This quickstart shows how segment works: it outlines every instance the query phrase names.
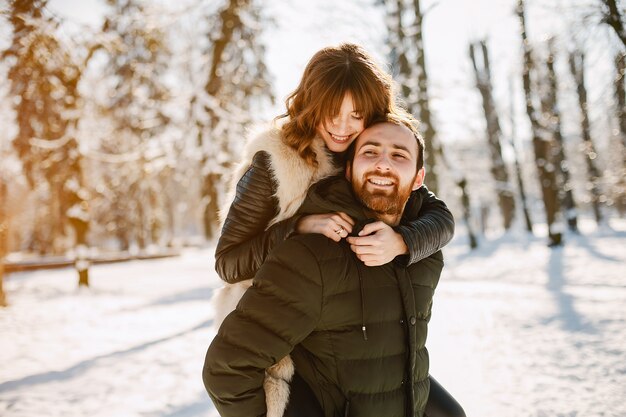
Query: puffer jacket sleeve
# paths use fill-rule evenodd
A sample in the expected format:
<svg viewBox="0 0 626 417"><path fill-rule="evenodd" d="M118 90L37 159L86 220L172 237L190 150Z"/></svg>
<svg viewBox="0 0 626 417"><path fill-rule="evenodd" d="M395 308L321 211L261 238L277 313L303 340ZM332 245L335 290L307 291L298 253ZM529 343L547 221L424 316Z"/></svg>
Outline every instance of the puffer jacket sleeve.
<svg viewBox="0 0 626 417"><path fill-rule="evenodd" d="M227 316L207 351L203 372L203 382L221 417L262 416L266 414L265 394L263 388L265 370L291 352L294 346L306 338L315 328L320 319L323 296L323 288L318 262L310 250L295 238L276 248L258 272L253 285L245 293L234 312ZM297 269L293 264L297 259Z"/></svg>
<svg viewBox="0 0 626 417"><path fill-rule="evenodd" d="M413 192L406 209L401 224L395 228L402 236L409 249L409 255L397 258L406 266L417 262L433 254L449 243L453 236L455 227L454 218L444 202L438 198L423 185L418 191Z"/></svg>
<svg viewBox="0 0 626 417"><path fill-rule="evenodd" d="M277 223L267 228L268 223L278 214L278 201L274 195L276 191L276 183L270 171L270 158L268 153L262 151L255 154L251 164L236 186L236 194L226 217L216 249L215 258L215 267L218 274L223 280L229 283L233 283L252 278L275 245L284 240L293 233L299 217L294 217Z"/></svg>

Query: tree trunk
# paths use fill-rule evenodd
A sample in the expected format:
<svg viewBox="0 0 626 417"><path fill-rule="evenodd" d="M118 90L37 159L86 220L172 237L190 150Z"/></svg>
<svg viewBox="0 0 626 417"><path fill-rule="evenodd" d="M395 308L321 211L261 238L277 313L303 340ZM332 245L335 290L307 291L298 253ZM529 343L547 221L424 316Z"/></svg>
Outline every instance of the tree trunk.
<svg viewBox="0 0 626 417"><path fill-rule="evenodd" d="M470 247L471 249L475 249L478 245L475 232L471 223L471 209L470 205L469 196L467 192L467 182L464 176L457 182L457 186L461 189L461 199L463 210L463 218L467 228L468 235Z"/></svg>
<svg viewBox="0 0 626 417"><path fill-rule="evenodd" d="M206 200L203 218L205 235L206 239L212 239L216 234L216 229L219 222L219 207L217 190L216 185L219 180L219 175L215 174L210 174L205 176L203 185L204 191L203 195Z"/></svg>
<svg viewBox="0 0 626 417"><path fill-rule="evenodd" d="M7 303L3 285L4 277L4 263L8 248L7 249L8 231L8 218L6 206L8 193L7 192L7 186L3 178L0 176L0 307L6 307Z"/></svg>
<svg viewBox="0 0 626 417"><path fill-rule="evenodd" d="M402 90L402 97L406 103L408 112L413 113L414 104L413 97L414 92L411 86L412 72L406 52L406 39L405 30L402 21L402 16L405 10L403 0L386 0L386 7L388 30L390 34L390 47L392 51L393 59L398 65L398 74L396 78Z"/></svg>
<svg viewBox="0 0 626 417"><path fill-rule="evenodd" d="M586 86L585 87L584 58L584 53L575 51L570 54L569 64L570 62L570 70L576 82L578 99L581 115L581 132L585 150L588 178L588 187L591 192L591 200L595 218L598 224L602 221L603 217L600 207L600 192L599 185L600 175L595 162L597 155L593 142L591 138Z"/></svg>
<svg viewBox="0 0 626 417"><path fill-rule="evenodd" d="M429 104L428 81L422 29L423 18L420 6L420 0L413 0L415 20L413 31L413 42L415 46L416 54L416 78L418 90L417 117L421 124L421 129L424 136L426 158L425 159L428 176L428 186L433 192L437 193L438 189L439 177L436 156L439 147L441 146L437 143L436 132L433 122Z"/></svg>
<svg viewBox="0 0 626 417"><path fill-rule="evenodd" d="M604 22L613 28L616 34L625 47L626 45L626 31L623 23L621 14L617 4L616 0L603 0L603 2L608 9L605 13Z"/></svg>
<svg viewBox="0 0 626 417"><path fill-rule="evenodd" d="M219 96L222 85L222 75L219 69L224 60L224 52L227 46L232 42L234 32L243 25L239 15L242 9L249 7L250 0L229 0L228 6L220 12L221 30L219 38L214 42L209 76L204 88L207 95L217 101L221 98ZM221 174L207 170L208 155L203 152L202 165L206 172L203 182L202 195L205 206L203 216L205 238L212 239L215 235L214 231L219 225L218 210L219 206L218 197L219 193L217 187L221 179ZM210 121L208 135L199 125L198 143L203 150L203 141L209 139L219 122L219 117L209 105L204 107Z"/></svg>
<svg viewBox="0 0 626 417"><path fill-rule="evenodd" d="M549 40L549 47L550 51L546 65L548 78L547 82L548 86L545 90L547 92L542 99L542 109L547 116L549 127L554 139L553 158L560 178L559 195L560 204L565 211L565 216L569 229L574 232L578 231L576 206L573 194L573 188L570 176L569 165L566 159L564 148L564 142L561 129L561 117L558 105L558 87L557 76L554 67L553 39Z"/></svg>
<svg viewBox="0 0 626 417"><path fill-rule="evenodd" d="M510 143L513 153L516 177L521 202L522 206L522 210L525 222L526 230L531 233L533 232L533 227L529 212L525 188L522 173L519 153L515 142L516 138L516 131L515 114L514 97L513 84L510 80L509 87L510 109L510 118L511 128Z"/></svg>
<svg viewBox="0 0 626 417"><path fill-rule="evenodd" d="M487 46L485 41L481 41L478 45L470 44L469 54L472 61L475 73L476 85L482 97L484 114L486 119L488 145L492 161L491 172L496 184L498 200L505 230L510 228L514 217L515 209L515 202L509 181L507 169L503 159L501 145L501 131L499 119L493 98L492 91L491 77ZM480 69L476 57L476 53L478 47L482 55L482 66Z"/></svg>
<svg viewBox="0 0 626 417"><path fill-rule="evenodd" d="M530 122L534 154L545 210L548 233L549 245L554 246L562 244L562 237L557 220L559 205L556 175L553 162L550 158L552 142L546 130L540 123L533 101L531 82L531 71L535 68L532 56L531 49L526 33L524 4L524 0L518 0L518 7L517 12L520 19L524 55L523 82L526 104L526 112Z"/></svg>
<svg viewBox="0 0 626 417"><path fill-rule="evenodd" d="M90 263L88 249L87 236L89 229L89 208L88 193L85 187L82 172L81 161L82 157L78 151L78 144L75 139L71 139L67 144L68 165L63 191L64 196L67 203L67 208L64 216L69 222L74 231L74 242L75 260L74 265L79 277L78 284L80 288L82 286L89 287L89 271Z"/></svg>
<svg viewBox="0 0 626 417"><path fill-rule="evenodd" d="M618 211L622 216L626 211L626 93L624 79L626 71L626 53L618 53L615 59L616 70L615 85L616 105L617 103L616 114L618 123L622 149L621 148L623 164L621 168L622 172L618 184L617 199L616 197Z"/></svg>

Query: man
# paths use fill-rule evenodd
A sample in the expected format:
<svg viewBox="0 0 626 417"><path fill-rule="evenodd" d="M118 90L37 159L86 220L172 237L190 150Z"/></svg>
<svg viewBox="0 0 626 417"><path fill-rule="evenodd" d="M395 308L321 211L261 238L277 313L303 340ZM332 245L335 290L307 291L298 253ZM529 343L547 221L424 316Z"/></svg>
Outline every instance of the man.
<svg viewBox="0 0 626 417"><path fill-rule="evenodd" d="M365 267L343 240L338 243L319 234L297 235L277 246L255 277L254 284L244 295L235 311L226 318L208 350L203 373L205 386L222 417L265 416L266 406L263 385L265 369L290 353L298 376L310 387L322 408L325 416L422 416L429 390L428 373L428 355L425 343L433 296L443 265L440 251L408 268L395 261L378 267ZM304 212L344 211L358 222L353 234L368 221L381 220L393 227L399 224L411 191L420 187L424 181L423 142L408 120L389 118L386 122L375 124L361 133L354 146L354 155L346 170L347 180L335 177L321 182L312 188L303 207Z"/></svg>

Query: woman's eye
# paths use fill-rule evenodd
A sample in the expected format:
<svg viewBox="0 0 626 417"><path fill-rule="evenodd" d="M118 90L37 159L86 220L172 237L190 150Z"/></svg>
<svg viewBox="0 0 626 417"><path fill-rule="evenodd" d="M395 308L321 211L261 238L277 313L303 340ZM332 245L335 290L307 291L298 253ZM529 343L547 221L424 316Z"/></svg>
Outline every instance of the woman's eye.
<svg viewBox="0 0 626 417"><path fill-rule="evenodd" d="M353 114L352 117L353 119L358 120L362 120L363 118L362 116L357 114Z"/></svg>

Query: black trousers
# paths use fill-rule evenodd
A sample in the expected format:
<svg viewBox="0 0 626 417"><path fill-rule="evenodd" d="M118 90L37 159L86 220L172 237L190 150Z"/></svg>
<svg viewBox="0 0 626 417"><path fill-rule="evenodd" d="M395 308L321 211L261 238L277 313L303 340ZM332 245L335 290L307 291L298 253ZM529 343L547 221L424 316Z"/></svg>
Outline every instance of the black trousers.
<svg viewBox="0 0 626 417"><path fill-rule="evenodd" d="M322 409L309 386L296 372L291 383L291 390L290 399L283 417L322 417L324 414ZM430 390L425 412L425 417L465 417L464 410L456 400L430 375Z"/></svg>

